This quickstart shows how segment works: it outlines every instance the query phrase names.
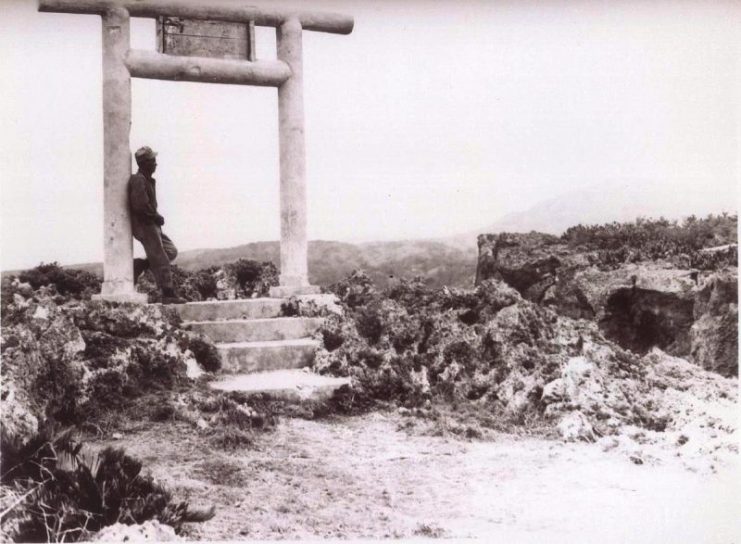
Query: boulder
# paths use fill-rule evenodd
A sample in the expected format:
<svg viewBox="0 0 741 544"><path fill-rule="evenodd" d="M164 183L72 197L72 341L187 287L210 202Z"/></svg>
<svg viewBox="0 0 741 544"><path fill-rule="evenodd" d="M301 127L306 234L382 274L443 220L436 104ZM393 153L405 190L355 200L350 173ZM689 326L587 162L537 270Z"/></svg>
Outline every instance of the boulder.
<svg viewBox="0 0 741 544"><path fill-rule="evenodd" d="M172 527L153 520L149 520L141 524L134 524L128 525L120 522L103 528L94 535L93 541L98 542L170 542L183 541L184 539L178 536Z"/></svg>
<svg viewBox="0 0 741 544"><path fill-rule="evenodd" d="M0 387L1 399L0 421L5 432L24 439L38 432L39 423L57 401L61 411L67 411L69 403L79 394L79 385L86 373L82 361L82 353L86 346L80 331L68 316L64 314L50 297L42 296L37 300L21 298L6 308L0 352L2 357L3 377Z"/></svg>
<svg viewBox="0 0 741 544"><path fill-rule="evenodd" d="M563 439L569 441L576 441L578 440L592 442L596 439L594 431L586 417L579 411L569 413L563 417L557 426L558 432Z"/></svg>

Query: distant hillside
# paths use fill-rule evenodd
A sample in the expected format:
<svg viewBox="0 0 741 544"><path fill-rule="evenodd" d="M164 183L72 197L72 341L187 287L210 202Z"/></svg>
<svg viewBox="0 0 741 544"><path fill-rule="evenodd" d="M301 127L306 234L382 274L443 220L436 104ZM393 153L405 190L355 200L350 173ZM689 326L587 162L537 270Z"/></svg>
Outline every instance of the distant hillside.
<svg viewBox="0 0 741 544"><path fill-rule="evenodd" d="M324 286L339 281L358 268L367 272L378 286L386 286L391 278L421 276L428 279L431 286L469 287L473 285L477 256L476 238L458 246L438 241L400 241L363 243L357 244L327 241L309 241L309 278L311 283ZM177 258L176 265L191 271L232 262L242 258L272 262L279 266L279 241L252 243L224 249L203 249L184 251ZM98 263L77 264L69 267L102 274L102 265Z"/></svg>
<svg viewBox="0 0 741 544"><path fill-rule="evenodd" d="M420 276L427 279L431 287L472 287L475 277L478 252L476 238L478 234L488 234L537 230L541 232L560 234L570 228L571 237L601 240L615 238L621 240L654 225L653 230L661 226L661 221L638 224L625 222L618 228L613 225L595 226L612 220L590 221L595 212L579 213L591 207L603 209L604 203L598 205L594 194L586 192L577 198L564 197L536 205L528 212L513 215L477 232L438 240L418 240L351 243L328 241L309 241L309 279L314 285L326 286L347 277L353 270L362 269L381 287L386 287L393 278ZM226 264L242 258L260 261L270 261L279 266L279 241L251 243L228 248L181 251L176 262L178 266L190 271ZM695 220L691 227L678 228L667 223L666 241L658 244L660 250L669 243L683 243L688 236L693 239L703 238L701 247L736 242L736 215L712 220ZM102 266L99 262L66 266L102 275ZM613 214L605 214L606 219L628 212L616 210ZM579 221L567 219L573 215L586 218ZM14 272L5 270L3 277Z"/></svg>

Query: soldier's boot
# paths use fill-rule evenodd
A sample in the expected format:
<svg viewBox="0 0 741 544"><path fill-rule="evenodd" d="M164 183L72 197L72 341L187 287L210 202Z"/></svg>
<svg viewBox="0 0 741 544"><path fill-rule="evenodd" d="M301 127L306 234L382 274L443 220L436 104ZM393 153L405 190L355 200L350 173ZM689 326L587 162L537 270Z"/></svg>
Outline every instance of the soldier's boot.
<svg viewBox="0 0 741 544"><path fill-rule="evenodd" d="M183 304L187 302L185 299L178 297L173 288L162 288L162 296L161 303L165 305L174 304Z"/></svg>
<svg viewBox="0 0 741 544"><path fill-rule="evenodd" d="M133 282L136 286L139 276L145 271L149 268L149 264L148 260L139 258L135 258L133 266Z"/></svg>

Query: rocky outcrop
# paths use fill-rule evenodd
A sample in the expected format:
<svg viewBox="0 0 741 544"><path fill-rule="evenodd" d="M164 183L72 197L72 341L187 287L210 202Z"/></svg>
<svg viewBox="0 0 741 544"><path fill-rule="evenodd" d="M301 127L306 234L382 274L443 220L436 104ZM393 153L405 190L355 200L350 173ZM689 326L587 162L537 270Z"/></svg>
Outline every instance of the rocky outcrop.
<svg viewBox="0 0 741 544"><path fill-rule="evenodd" d="M125 399L136 397L149 388L168 388L204 373L202 369L214 370L214 359L218 362L218 354L211 343L196 334L179 328L179 319L174 310L158 305L120 305L94 301L65 301L51 288L43 287L36 291L17 281L10 286L13 302L3 306L1 349L3 378L0 387L0 421L5 432L20 439L32 436L39 430L40 423L48 418L67 424L90 418L104 409L116 409Z"/></svg>
<svg viewBox="0 0 741 544"><path fill-rule="evenodd" d="M514 288L499 280L486 279L473 291L433 290L408 281L385 293L376 292L364 277L352 276L338 291L344 314L330 316L316 335L321 344L315 362L315 370L352 378L348 399L377 398L386 403L395 401L417 411L433 410L438 401L453 401L463 414L469 409L488 418L490 424L544 429L568 440L600 441L624 449L636 463L648 461L648 444L682 444L683 451L697 450L699 457L733 454L736 424L734 417L736 381L705 370L654 348L641 358L606 339L595 321L565 317L542 305L523 299Z"/></svg>
<svg viewBox="0 0 741 544"><path fill-rule="evenodd" d="M677 266L677 262L653 261L605 265L599 251L574 249L553 236L538 233L520 234L503 233L499 235L480 235L479 240L479 261L477 271L477 283L490 278L500 279L519 291L524 298L550 308L562 315L577 319L595 320L607 338L638 354L645 354L656 346L671 355L686 357L703 367L727 376L737 374L737 268L729 268L722 272L702 271Z"/></svg>
<svg viewBox="0 0 741 544"><path fill-rule="evenodd" d="M533 232L528 234L520 234L480 235L479 240L479 256L476 277L476 285L489 278L501 280L518 290L525 299L540 303L552 296L552 291L560 275L571 269L576 270L590 265L595 256L587 254L577 254L572 251L555 236Z"/></svg>

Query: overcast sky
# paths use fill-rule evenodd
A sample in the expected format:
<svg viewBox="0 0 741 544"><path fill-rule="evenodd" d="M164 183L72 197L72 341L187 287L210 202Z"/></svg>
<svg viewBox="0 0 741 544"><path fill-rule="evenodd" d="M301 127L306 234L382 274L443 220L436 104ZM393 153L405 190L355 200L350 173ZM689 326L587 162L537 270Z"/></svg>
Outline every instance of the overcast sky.
<svg viewBox="0 0 741 544"><path fill-rule="evenodd" d="M434 237L476 230L507 214L581 187L650 185L655 203L667 215L736 209L741 147L739 116L741 37L741 2L596 2L500 2L489 0L319 0L292 4L354 15L356 28L349 36L304 32L309 228L310 239L367 240ZM101 24L98 16L37 13L35 1L3 0L0 15L0 145L2 268L18 268L55 260L65 263L102 260L102 177ZM159 151L158 194L166 230L181 249L227 246L279 238L277 96L275 89L234 86L133 80L132 151L145 143ZM133 19L132 47L154 49L154 21ZM257 57L275 57L274 29L258 30Z"/></svg>

